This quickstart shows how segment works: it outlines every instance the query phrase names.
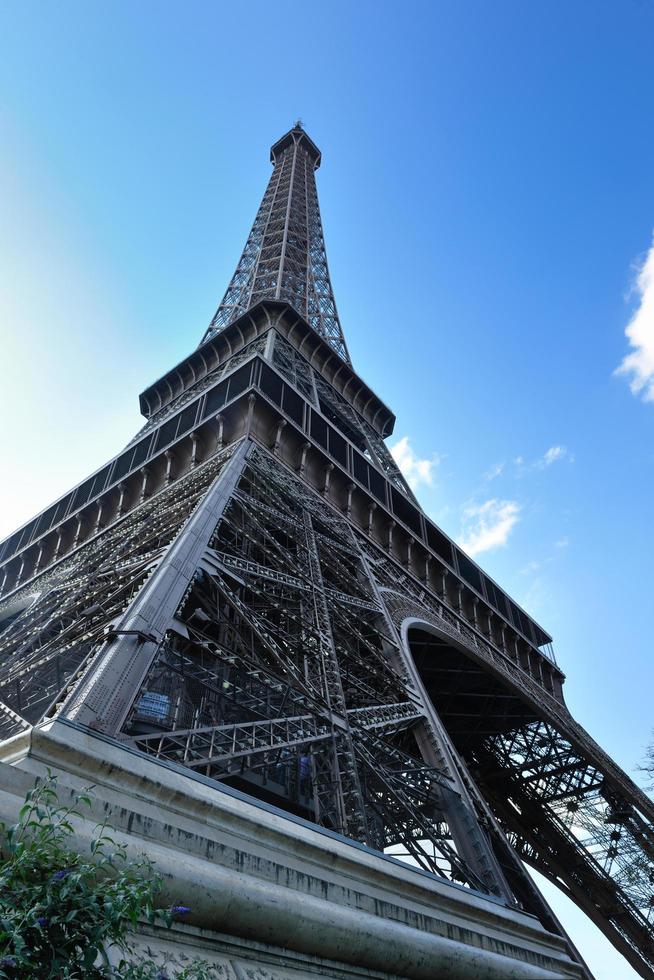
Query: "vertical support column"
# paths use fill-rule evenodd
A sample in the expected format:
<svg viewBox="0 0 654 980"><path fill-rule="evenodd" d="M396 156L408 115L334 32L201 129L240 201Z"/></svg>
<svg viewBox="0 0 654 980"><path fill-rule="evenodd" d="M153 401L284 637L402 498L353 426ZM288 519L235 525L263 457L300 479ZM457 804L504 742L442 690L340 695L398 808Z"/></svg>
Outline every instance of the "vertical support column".
<svg viewBox="0 0 654 980"><path fill-rule="evenodd" d="M118 484L119 497L116 517L119 518L123 516L125 512L125 505L126 485L123 481Z"/></svg>
<svg viewBox="0 0 654 980"><path fill-rule="evenodd" d="M115 735L119 734L126 717L185 593L241 474L251 444L245 439L222 468L189 519L164 553L157 568L114 626L111 633L98 652L96 662L67 700L61 712L66 716L93 729Z"/></svg>
<svg viewBox="0 0 654 980"><path fill-rule="evenodd" d="M323 496L325 497L328 495L331 476L332 472L334 469L334 463L329 463L324 470L325 474L323 486L321 491Z"/></svg>
<svg viewBox="0 0 654 980"><path fill-rule="evenodd" d="M373 500L369 506L367 522L366 528L366 532L369 537L372 537L374 515L377 508L377 504Z"/></svg>
<svg viewBox="0 0 654 980"><path fill-rule="evenodd" d="M92 532L94 535L99 533L102 528L103 508L103 498L99 498L96 505L97 511L94 527Z"/></svg>
<svg viewBox="0 0 654 980"><path fill-rule="evenodd" d="M346 505L346 509L345 513L347 518L350 519L352 512L352 503L353 495L356 489L356 484L352 483L348 483Z"/></svg>
<svg viewBox="0 0 654 980"><path fill-rule="evenodd" d="M221 414L217 414L215 418L218 428L216 446L216 451L221 451L223 446L224 434L224 418Z"/></svg>
<svg viewBox="0 0 654 980"><path fill-rule="evenodd" d="M272 449L273 455L278 456L282 439L283 434L286 427L288 423L286 419L282 419L279 423L277 427L274 442Z"/></svg>
<svg viewBox="0 0 654 980"><path fill-rule="evenodd" d="M319 803L328 810L336 803L338 810L338 830L344 834L364 842L369 838L364 805L352 739L347 722L347 710L325 593L318 547L310 513L305 507L303 516L309 571L312 584L311 602L319 635L319 646L309 667L323 692L332 721L332 769L334 786L331 792L328 784L323 786L323 796ZM328 796L323 797L326 789Z"/></svg>
<svg viewBox="0 0 654 980"><path fill-rule="evenodd" d="M149 474L149 466L144 466L142 470L142 477L140 494L139 499L139 503L142 503L145 499L147 495L147 489Z"/></svg>
<svg viewBox="0 0 654 980"><path fill-rule="evenodd" d="M190 437L192 446L189 467L193 470L197 464L197 459L199 442L199 438L196 432L192 432Z"/></svg>
<svg viewBox="0 0 654 980"><path fill-rule="evenodd" d="M174 461L174 454L170 449L165 451L164 457L166 461L164 480L164 488L170 485L172 478L172 472Z"/></svg>

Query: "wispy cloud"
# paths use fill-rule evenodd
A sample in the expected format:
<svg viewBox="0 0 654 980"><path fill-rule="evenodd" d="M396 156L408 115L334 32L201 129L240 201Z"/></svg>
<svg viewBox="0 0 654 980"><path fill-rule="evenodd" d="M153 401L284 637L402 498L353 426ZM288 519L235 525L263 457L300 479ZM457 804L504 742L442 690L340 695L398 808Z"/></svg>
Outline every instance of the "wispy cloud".
<svg viewBox="0 0 654 980"><path fill-rule="evenodd" d="M465 507L462 514L462 531L460 541L462 548L472 556L496 548L505 546L512 530L520 518L520 506L516 501L491 499L479 504L471 504Z"/></svg>
<svg viewBox="0 0 654 980"><path fill-rule="evenodd" d="M492 465L486 472L483 477L484 481L488 483L492 481L501 475L504 471L505 467L505 463L502 462Z"/></svg>
<svg viewBox="0 0 654 980"><path fill-rule="evenodd" d="M555 463L566 459L570 462L574 462L574 457L565 446L559 445L554 445L549 448L540 459L534 463L535 468L543 469L549 467Z"/></svg>
<svg viewBox="0 0 654 980"><path fill-rule="evenodd" d="M633 350L625 356L615 373L629 377L630 389L634 395L641 395L645 401L654 401L654 241L645 258L637 268L634 290L639 294L639 304L625 330L626 335Z"/></svg>
<svg viewBox="0 0 654 980"><path fill-rule="evenodd" d="M422 484L429 486L433 485L433 472L440 460L436 454L430 458L419 458L412 448L408 437L404 436L396 443L390 447L390 451L400 469L410 485L414 490Z"/></svg>
<svg viewBox="0 0 654 980"><path fill-rule="evenodd" d="M545 466L549 466L558 460L560 460L567 455L567 450L562 446L557 445L549 448L544 455L543 462Z"/></svg>
<svg viewBox="0 0 654 980"><path fill-rule="evenodd" d="M561 560L561 552L569 546L569 538L565 536L555 540L551 546L549 555L542 556L536 560L529 561L524 567L520 569L520 574L526 577L532 578L537 575L541 584L543 580L541 573L545 572L546 567Z"/></svg>

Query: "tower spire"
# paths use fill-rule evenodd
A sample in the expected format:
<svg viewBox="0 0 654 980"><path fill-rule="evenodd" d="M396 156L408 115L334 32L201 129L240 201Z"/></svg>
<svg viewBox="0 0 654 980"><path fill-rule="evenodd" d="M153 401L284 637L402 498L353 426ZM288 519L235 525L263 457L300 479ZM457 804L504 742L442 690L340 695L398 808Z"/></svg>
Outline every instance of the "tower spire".
<svg viewBox="0 0 654 980"><path fill-rule="evenodd" d="M272 299L287 302L320 334L347 363L351 363L336 307L328 269L315 177L321 158L320 150L306 133L299 121L271 147L271 160L274 169L233 277L204 337L205 342L262 299Z"/></svg>

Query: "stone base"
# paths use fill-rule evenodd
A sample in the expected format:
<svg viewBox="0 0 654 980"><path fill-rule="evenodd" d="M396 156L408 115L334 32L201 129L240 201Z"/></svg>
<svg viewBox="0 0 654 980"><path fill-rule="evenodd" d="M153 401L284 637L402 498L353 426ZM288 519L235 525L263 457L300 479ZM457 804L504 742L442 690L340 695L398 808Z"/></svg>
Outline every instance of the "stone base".
<svg viewBox="0 0 654 980"><path fill-rule="evenodd" d="M164 879L163 905L184 904L192 909L184 923L169 930L142 928L136 944L163 966L183 966L196 956L214 965L214 976L234 980L298 980L303 977L515 980L588 977L583 967L570 959L564 940L545 931L535 918L467 889L412 868L169 763L163 763L63 720L18 736L0 745L0 820L14 822L26 792L48 768L58 775L62 803L83 786L94 785L94 803L88 817L76 821L74 846L87 853L95 824L105 821L134 858L146 853Z"/></svg>

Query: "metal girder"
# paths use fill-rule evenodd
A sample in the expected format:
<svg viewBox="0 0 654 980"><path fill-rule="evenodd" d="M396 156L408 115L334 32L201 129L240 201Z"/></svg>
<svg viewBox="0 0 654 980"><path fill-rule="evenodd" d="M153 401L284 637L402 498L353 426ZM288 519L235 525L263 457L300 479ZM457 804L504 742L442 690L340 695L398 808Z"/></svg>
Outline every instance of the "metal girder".
<svg viewBox="0 0 654 980"><path fill-rule="evenodd" d="M537 794L541 836L520 835L482 780L470 781L457 765L447 773L433 762L444 749L403 667L398 637L385 608L387 597L403 595L432 615L444 607L359 536L347 521L260 448L255 448L225 490L192 555L155 633L142 629L129 637L143 682L131 685L122 734L142 750L273 799L325 825L407 858L425 869L467 885L506 895L486 854L491 840L513 894L550 924L553 920L523 875L487 808L488 803L522 855L553 877L569 871L571 847L581 868L600 866L602 875L579 871L568 889L578 899L582 885L606 897L592 914L610 919L609 935L628 956L642 960L648 916L644 887L651 847L651 825L631 817L615 842L613 828L587 816L605 789L606 767L582 754L577 740L560 741L560 714L536 732L516 723L504 741L496 739L492 751L517 773L522 794ZM90 689L99 651L122 638L113 632L132 621L140 601L153 589L165 556L181 533L193 529L189 518L206 506L226 454L145 504L90 547L79 580L67 573L71 559L59 578L44 579L44 590L25 603L0 636L0 641L23 657L24 674L14 666L13 683L25 679L52 693L43 709L55 711L79 676ZM572 794L585 794L584 812L565 849L552 829ZM474 688L479 704L480 717L491 702ZM26 715L7 697L16 724ZM448 780L454 775L466 789L462 796ZM72 666L65 659L66 649L76 651ZM484 677L479 659L471 677ZM540 706L551 707L540 691Z"/></svg>
<svg viewBox="0 0 654 980"><path fill-rule="evenodd" d="M262 792L282 794L284 804L309 808L313 820L379 847L390 846L383 815L393 824L392 843L397 846L400 827L413 857L420 865L476 887L493 888L474 811L453 788L452 778L424 759L413 729L426 723L424 707L403 677L397 637L383 610L382 601L360 547L347 522L259 448L254 450L200 561L200 570L174 618L180 626L172 628L135 701L125 731L134 745L219 779L256 781ZM460 849L464 824L466 838L480 840L476 847ZM449 821L456 823L455 843Z"/></svg>
<svg viewBox="0 0 654 980"><path fill-rule="evenodd" d="M79 678L86 675L106 640L107 631L116 628L116 624L159 562L165 550L199 502L229 453L209 461L180 482L149 499L99 535L90 543L40 576L24 591L17 609L13 599L0 608L0 669L0 696L17 718L14 730L19 732L24 722L34 724L58 711Z"/></svg>
<svg viewBox="0 0 654 980"><path fill-rule="evenodd" d="M339 661L335 646L323 576L323 570L311 513L305 508L303 514L306 551L298 550L299 554L305 553L312 587L307 614L312 617L318 632L318 642L311 657L306 658L307 669L316 679L316 687L322 689L331 717L337 716L341 724L332 726L333 755L331 761L332 785L316 783L316 797L321 810L331 809L336 798L340 806L339 830L364 842L368 839L368 829L363 797L356 764L352 736L346 721L347 707Z"/></svg>
<svg viewBox="0 0 654 980"><path fill-rule="evenodd" d="M5 738L10 736L22 730L25 731L31 727L27 721L2 702L0 702L0 737Z"/></svg>
<svg viewBox="0 0 654 980"><path fill-rule="evenodd" d="M224 451L221 468L183 527L168 547L163 550L159 563L131 604L116 621L98 653L96 663L66 701L64 712L68 717L90 727L113 734L119 731L145 675L154 660L169 623L187 591L220 516L240 475L249 447L247 441Z"/></svg>
<svg viewBox="0 0 654 980"><path fill-rule="evenodd" d="M331 726L327 720L320 721L314 716L306 715L297 717L282 717L270 720L204 727L138 736L131 739L135 746L160 758L169 758L195 769L229 768L232 762L243 757L252 758L271 751L323 740L332 736Z"/></svg>
<svg viewBox="0 0 654 980"><path fill-rule="evenodd" d="M612 787L611 776L602 770L601 761L580 753L561 730L542 720L506 736L485 739L474 751L474 774L521 857L562 887L579 904L643 977L650 977L654 971L654 864L652 860L654 835L651 822L639 811L636 796Z"/></svg>
<svg viewBox="0 0 654 980"><path fill-rule="evenodd" d="M254 756L263 752L322 740L331 736L333 726L327 712L322 719L317 715L285 716L257 721L184 729L176 729L169 733L157 732L133 737L129 740L136 746L159 757L172 758L194 767L213 763L218 759L227 762L245 756ZM381 705L363 709L353 709L347 713L351 727L371 730L398 731L407 727L423 716L412 702L395 705Z"/></svg>
<svg viewBox="0 0 654 980"><path fill-rule="evenodd" d="M202 341L209 339L263 298L287 301L346 362L351 363L336 308L328 268L315 179L316 159L300 127L295 127L286 146L275 158L273 172L234 275Z"/></svg>
<svg viewBox="0 0 654 980"><path fill-rule="evenodd" d="M413 701L408 701L395 704L384 704L361 708L347 710L348 720L352 728L360 728L371 731L376 730L382 730L386 732L399 731L411 725L424 717L421 707Z"/></svg>

